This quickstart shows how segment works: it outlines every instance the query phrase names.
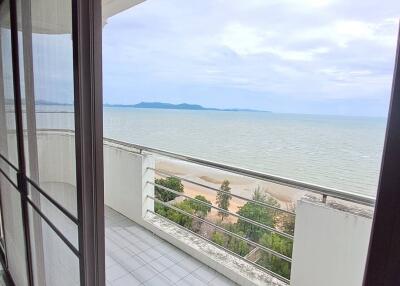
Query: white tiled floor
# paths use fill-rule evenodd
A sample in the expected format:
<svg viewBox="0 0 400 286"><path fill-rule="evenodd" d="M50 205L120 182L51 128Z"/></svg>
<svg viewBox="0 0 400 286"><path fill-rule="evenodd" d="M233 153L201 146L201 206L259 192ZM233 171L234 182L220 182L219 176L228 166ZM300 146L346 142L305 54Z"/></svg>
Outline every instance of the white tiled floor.
<svg viewBox="0 0 400 286"><path fill-rule="evenodd" d="M106 229L106 277L108 286L121 286L150 285L160 286L165 285L177 285L181 286L188 285L195 286L214 285L212 286L238 285L233 282L162 239L110 208L106 207L105 213Z"/></svg>

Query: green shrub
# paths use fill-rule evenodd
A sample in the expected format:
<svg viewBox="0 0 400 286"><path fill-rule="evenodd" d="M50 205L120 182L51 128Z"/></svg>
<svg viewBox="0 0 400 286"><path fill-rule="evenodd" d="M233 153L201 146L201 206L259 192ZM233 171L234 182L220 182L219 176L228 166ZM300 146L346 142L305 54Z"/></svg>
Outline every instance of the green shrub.
<svg viewBox="0 0 400 286"><path fill-rule="evenodd" d="M168 177L165 179L161 178L155 180L155 183L162 186L173 190L180 193L184 191L184 187L180 179L173 177ZM159 187L155 186L155 197L160 200L164 202L167 202L172 200L176 198L178 195L166 190Z"/></svg>

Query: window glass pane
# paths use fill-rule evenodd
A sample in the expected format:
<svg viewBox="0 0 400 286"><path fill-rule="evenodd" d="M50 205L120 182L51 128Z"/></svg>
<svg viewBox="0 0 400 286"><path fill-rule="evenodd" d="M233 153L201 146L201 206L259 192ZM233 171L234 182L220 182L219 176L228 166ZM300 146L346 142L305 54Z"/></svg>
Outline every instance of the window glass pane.
<svg viewBox="0 0 400 286"><path fill-rule="evenodd" d="M11 37L10 24L9 1L3 1L0 8L0 49L1 53L0 60L0 153L15 165L18 165L17 155L15 113L14 102L13 75L11 51Z"/></svg>
<svg viewBox="0 0 400 286"><path fill-rule="evenodd" d="M74 115L73 57L71 27L71 1L18 1L19 19L19 26L21 82L21 88L24 107L25 155L27 163L27 173L29 178L37 183L43 190L54 198L72 213L76 214L76 180Z"/></svg>
<svg viewBox="0 0 400 286"><path fill-rule="evenodd" d="M19 192L5 179L3 175L0 175L0 186L2 203L6 245L8 267L11 275L16 285L20 285L23 286L28 285L27 280L27 272L26 255L21 209L21 201Z"/></svg>
<svg viewBox="0 0 400 286"><path fill-rule="evenodd" d="M80 285L79 266L79 261L77 257L51 228L30 205L29 208L29 213L31 238L31 242L33 251L32 255L34 278L34 285L37 286L47 285L68 286ZM67 231L64 227L61 231L65 236ZM39 235L37 232L39 222L41 231Z"/></svg>
<svg viewBox="0 0 400 286"><path fill-rule="evenodd" d="M35 183L48 195L75 217L77 216L77 209L74 116L74 97L73 68L71 1L31 1L17 1L18 11L19 49L21 90L23 105L23 120L25 151L28 178ZM75 255L33 208L29 204L29 213L34 279L35 285L79 285L79 261ZM78 248L78 229L76 224L69 218L54 204L37 190L32 184L28 182L28 195L32 202L77 250Z"/></svg>
<svg viewBox="0 0 400 286"><path fill-rule="evenodd" d="M0 174L0 189L2 212L4 227L4 238L6 242L6 248L8 269L16 285L27 286L27 273L26 254L21 210L21 202L20 195L17 189L6 179L5 175L16 184L16 170L12 169L9 163L0 158L0 167L4 174ZM13 165L18 167L15 114L12 57L10 21L10 11L9 0L1 1L0 10L0 154Z"/></svg>

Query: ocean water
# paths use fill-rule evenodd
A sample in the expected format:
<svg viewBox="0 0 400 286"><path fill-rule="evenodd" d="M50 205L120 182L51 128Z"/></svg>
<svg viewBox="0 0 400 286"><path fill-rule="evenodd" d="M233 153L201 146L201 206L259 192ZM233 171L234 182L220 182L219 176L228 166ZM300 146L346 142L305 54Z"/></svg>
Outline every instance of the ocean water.
<svg viewBox="0 0 400 286"><path fill-rule="evenodd" d="M374 196L376 192L383 146L386 123L385 118L378 118L308 115L282 114L255 112L230 112L150 109L138 109L123 107L104 107L104 136L110 138L206 159L325 186ZM38 114L38 127L65 128L73 128L73 114ZM65 110L67 107L45 107L46 110ZM69 121L65 119L69 116Z"/></svg>
<svg viewBox="0 0 400 286"><path fill-rule="evenodd" d="M104 135L111 138L211 160L321 185L364 194L375 195L377 186L385 132L386 120L382 118L370 118L310 115L297 115L254 112L233 112L145 109L106 107L104 111Z"/></svg>

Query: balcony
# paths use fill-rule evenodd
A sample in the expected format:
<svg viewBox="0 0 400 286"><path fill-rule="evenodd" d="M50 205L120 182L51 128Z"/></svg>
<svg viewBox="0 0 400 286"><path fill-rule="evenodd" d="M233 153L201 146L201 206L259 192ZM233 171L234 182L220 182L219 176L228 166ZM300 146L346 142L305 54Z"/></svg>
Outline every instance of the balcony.
<svg viewBox="0 0 400 286"><path fill-rule="evenodd" d="M140 285L218 285L237 285L217 272L152 233L109 207L106 207L105 211L106 231L106 267L107 285L113 286Z"/></svg>
<svg viewBox="0 0 400 286"><path fill-rule="evenodd" d="M104 139L106 234L106 276L108 285L242 285L307 285L312 280L315 286L320 281L331 281L332 285L357 285L361 281L366 257L374 199L369 197L335 190L208 161L109 139ZM73 134L67 130L42 130L37 131L39 150L54 148L67 152L74 145ZM284 204L281 200L273 200L271 194L260 192L265 184L274 184L284 193L292 193L296 199L293 203ZM232 182L246 180L252 184L239 187L247 191L241 192L234 186L231 191L219 186L221 178ZM216 202L217 195L227 195L231 196L232 208L221 208ZM174 178L182 184L183 192L162 183L169 178ZM185 176L181 170L193 170L193 167L205 176ZM46 173L52 172L51 178L56 178L57 170L42 169L40 178L46 181ZM58 183L67 184L70 176L64 172L60 174ZM42 162L55 159L44 157L58 152L39 152ZM243 210L250 207L261 212L258 218ZM165 200L160 193L173 194L172 199ZM165 167L166 161L178 167L172 170ZM194 210L205 210L206 214L201 215ZM274 222L267 221L265 217L274 217ZM199 193L205 198L200 200Z"/></svg>

